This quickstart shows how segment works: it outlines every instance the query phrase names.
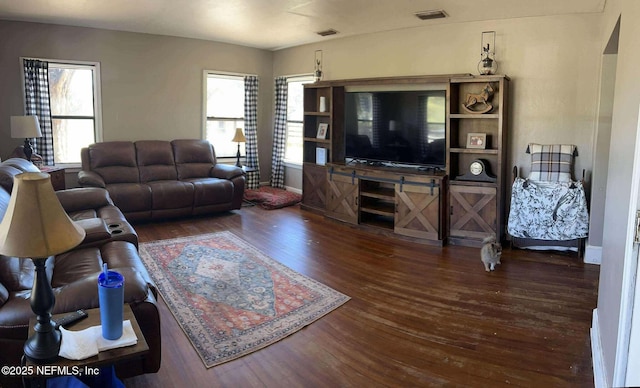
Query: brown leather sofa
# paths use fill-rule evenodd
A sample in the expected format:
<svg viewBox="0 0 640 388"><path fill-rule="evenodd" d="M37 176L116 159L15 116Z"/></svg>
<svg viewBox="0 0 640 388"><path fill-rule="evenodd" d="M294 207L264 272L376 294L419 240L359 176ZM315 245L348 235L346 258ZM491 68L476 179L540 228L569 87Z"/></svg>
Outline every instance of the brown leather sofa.
<svg viewBox="0 0 640 388"><path fill-rule="evenodd" d="M97 280L103 263L107 263L110 268L122 273L125 278L125 300L131 307L149 346L149 353L143 358L116 365L117 374L122 378L159 371L161 357L160 319L156 303L157 290L137 252L137 235L120 210L114 205L105 189L91 188L83 188L55 192L69 215L87 230L87 236L81 245L68 252L48 258L46 266L56 300L53 314L99 307ZM0 255L0 354L0 365L20 365L23 345L28 335L28 321L34 315L29 304L34 270L32 261ZM39 171L34 165L22 159L10 159L0 164L0 219L4 216L9 202L14 176L22 172ZM0 387L22 386L19 380L0 375Z"/></svg>
<svg viewBox="0 0 640 388"><path fill-rule="evenodd" d="M116 205L130 221L181 217L240 209L244 192L245 178L243 170L235 166L217 163L213 146L207 140L186 139L169 141L147 140L132 142L121 141L97 143L81 150L82 169L79 173L78 182L83 187L99 187L107 190Z"/></svg>

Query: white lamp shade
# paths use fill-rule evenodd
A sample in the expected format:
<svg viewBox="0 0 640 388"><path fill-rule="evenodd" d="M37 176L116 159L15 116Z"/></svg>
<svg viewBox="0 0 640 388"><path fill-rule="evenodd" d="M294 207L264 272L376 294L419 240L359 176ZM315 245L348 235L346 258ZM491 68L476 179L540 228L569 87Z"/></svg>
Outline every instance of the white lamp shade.
<svg viewBox="0 0 640 388"><path fill-rule="evenodd" d="M43 137L40 129L38 117L36 116L11 116L11 138L34 138Z"/></svg>
<svg viewBox="0 0 640 388"><path fill-rule="evenodd" d="M7 210L0 225L0 254L8 256L24 258L45 258L68 251L81 243L86 235L84 229L74 223L65 212L52 187L49 174L37 172L23 173L15 176L13 189Z"/></svg>

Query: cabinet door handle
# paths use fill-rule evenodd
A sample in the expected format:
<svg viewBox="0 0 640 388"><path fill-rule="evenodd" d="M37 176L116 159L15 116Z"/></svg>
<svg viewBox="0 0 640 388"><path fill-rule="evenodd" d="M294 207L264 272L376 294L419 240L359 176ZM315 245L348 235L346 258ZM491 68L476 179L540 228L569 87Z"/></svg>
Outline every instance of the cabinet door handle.
<svg viewBox="0 0 640 388"><path fill-rule="evenodd" d="M454 206L450 206L450 215L453 215L454 214L453 207Z"/></svg>

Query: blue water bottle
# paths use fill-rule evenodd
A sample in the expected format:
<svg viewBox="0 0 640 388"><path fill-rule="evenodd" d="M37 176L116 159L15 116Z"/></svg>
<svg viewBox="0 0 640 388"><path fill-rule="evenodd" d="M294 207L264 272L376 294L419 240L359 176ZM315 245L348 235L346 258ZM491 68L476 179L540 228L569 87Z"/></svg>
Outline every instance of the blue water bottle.
<svg viewBox="0 0 640 388"><path fill-rule="evenodd" d="M122 336L123 328L124 300L124 278L120 273L113 271L108 271L106 262L103 267L103 271L98 278L98 286L99 302L102 330L102 335L105 339L112 340L118 339Z"/></svg>

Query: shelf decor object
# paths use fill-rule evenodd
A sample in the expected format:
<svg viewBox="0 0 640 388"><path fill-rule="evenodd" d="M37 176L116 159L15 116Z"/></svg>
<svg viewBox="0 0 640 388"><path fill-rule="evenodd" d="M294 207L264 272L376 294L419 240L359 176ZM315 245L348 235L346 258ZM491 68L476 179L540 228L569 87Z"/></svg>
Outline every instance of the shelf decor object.
<svg viewBox="0 0 640 388"><path fill-rule="evenodd" d="M316 149L316 164L323 166L326 165L327 161L327 152L326 148L318 147Z"/></svg>
<svg viewBox="0 0 640 388"><path fill-rule="evenodd" d="M322 80L323 75L322 70L322 58L323 54L322 50L317 50L315 51L314 70L314 82L318 82Z"/></svg>
<svg viewBox="0 0 640 388"><path fill-rule="evenodd" d="M472 161L464 175L458 176L456 179L464 181L489 182L496 182L497 179L496 176L491 173L490 168L490 164L485 162L485 160L481 159L477 159Z"/></svg>
<svg viewBox="0 0 640 388"><path fill-rule="evenodd" d="M0 225L0 254L11 257L29 258L34 262L35 271L31 296L31 307L37 318L33 335L27 339L24 345L24 354L30 360L36 363L45 363L57 359L61 341L61 334L50 319L55 302L55 295L46 274L46 262L49 257L68 251L81 243L85 236L85 231L71 220L65 212L53 189L49 174L37 172L15 175L15 181L7 211Z"/></svg>
<svg viewBox="0 0 640 388"><path fill-rule="evenodd" d="M480 93L467 93L463 104L462 105L463 110L468 113L475 114L482 114L490 112L493 108L491 101L495 91L490 83L486 83Z"/></svg>
<svg viewBox="0 0 640 388"><path fill-rule="evenodd" d="M486 133L468 133L467 136L466 148L479 149L486 149L487 137Z"/></svg>
<svg viewBox="0 0 640 388"><path fill-rule="evenodd" d="M478 64L477 68L480 75L491 75L496 74L498 68L498 64L495 58L495 31L486 31L482 32L481 45L481 60Z"/></svg>
<svg viewBox="0 0 640 388"><path fill-rule="evenodd" d="M328 133L328 128L329 124L327 123L319 123L316 138L321 139L326 139L327 131Z"/></svg>
<svg viewBox="0 0 640 388"><path fill-rule="evenodd" d="M325 96L321 96L319 102L319 112L323 113L328 111L327 110L326 102L326 98Z"/></svg>

